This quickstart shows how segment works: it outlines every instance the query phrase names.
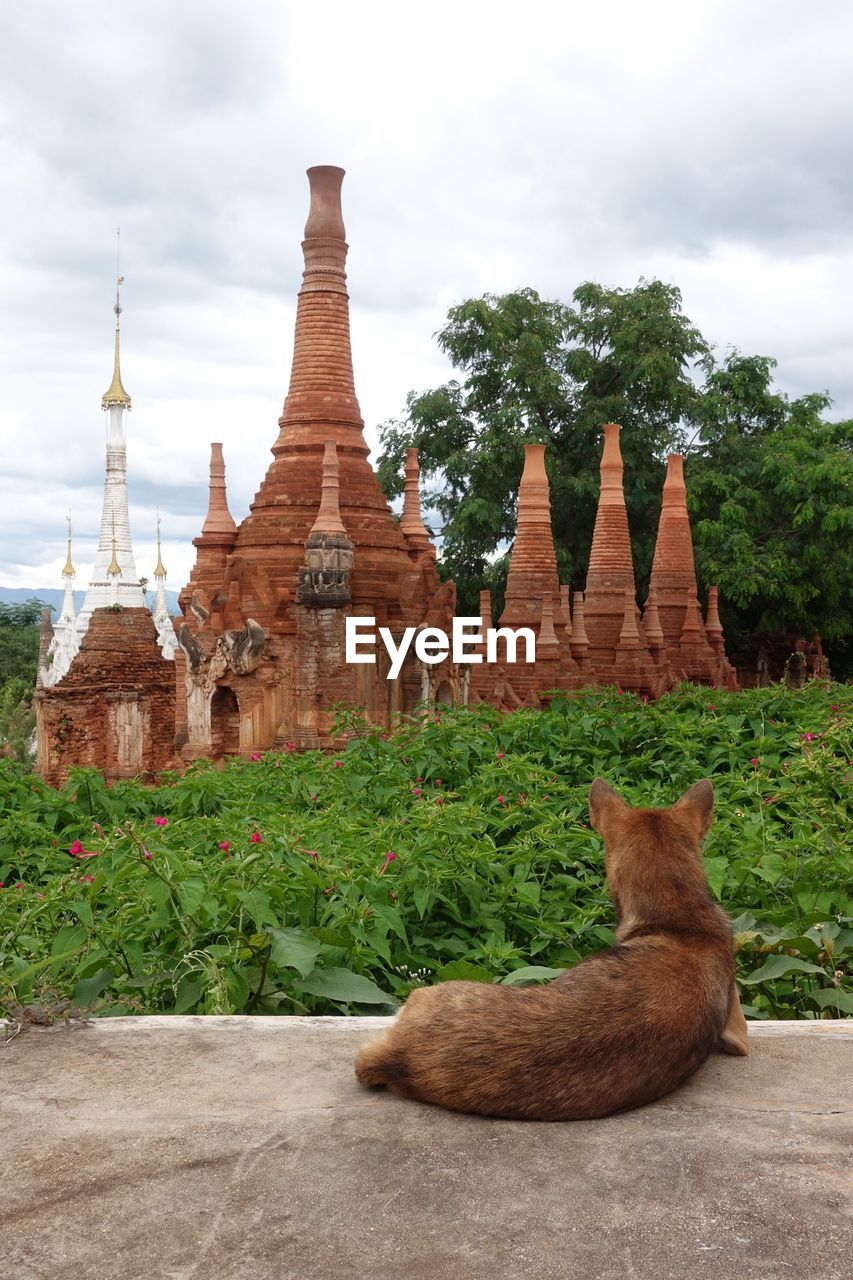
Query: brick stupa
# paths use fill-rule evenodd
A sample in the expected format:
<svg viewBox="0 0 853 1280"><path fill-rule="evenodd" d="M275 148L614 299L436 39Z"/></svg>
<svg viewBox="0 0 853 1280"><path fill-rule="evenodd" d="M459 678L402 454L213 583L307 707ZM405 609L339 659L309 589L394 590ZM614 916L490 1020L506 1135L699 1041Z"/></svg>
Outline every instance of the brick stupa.
<svg viewBox="0 0 853 1280"><path fill-rule="evenodd" d="M456 601L452 584L439 584L434 552L419 513L416 452L407 458L407 506L403 523L397 522L370 464L353 377L345 267L347 252L340 197L344 170L329 165L309 169L310 207L303 240L304 274L298 298L291 377L270 465L244 521L233 530L225 501L221 455L214 446L209 514L198 540L196 566L180 598L184 619L178 688L185 686L186 713L177 731L184 758L251 751L291 742L301 747L329 744L336 701L358 704L373 722L385 723L425 695L456 698L448 663L423 671L410 660L399 679L388 681L385 649L377 645L375 665L344 663L344 623L349 614L373 617L398 639L406 626L443 625L449 631Z"/></svg>
<svg viewBox="0 0 853 1280"><path fill-rule="evenodd" d="M658 696L665 686L660 670L653 661L635 602L636 591L628 521L623 488L623 464L619 442L620 425L609 422L603 426L604 444L600 467L601 485L583 604L585 628L589 643L588 656L590 666L602 683L612 683L633 691ZM634 601L635 618L626 622L626 601Z"/></svg>
<svg viewBox="0 0 853 1280"><path fill-rule="evenodd" d="M516 536L510 558L504 607L499 626L512 628L527 627L537 636L535 664L518 663L512 667L508 678L518 696L524 700L554 687L577 688L582 682L572 655L567 631L559 616L563 603L558 575L552 527L549 485L545 465L545 445L527 444L518 495ZM554 623L561 623L558 635Z"/></svg>
<svg viewBox="0 0 853 1280"><path fill-rule="evenodd" d="M654 606L663 637L663 651L677 678L704 684L730 684L733 676L724 656L722 630L715 604L709 615L711 634L707 632L699 609L691 529L687 507L683 456L674 454L668 456L661 512L650 580L647 613L650 605Z"/></svg>

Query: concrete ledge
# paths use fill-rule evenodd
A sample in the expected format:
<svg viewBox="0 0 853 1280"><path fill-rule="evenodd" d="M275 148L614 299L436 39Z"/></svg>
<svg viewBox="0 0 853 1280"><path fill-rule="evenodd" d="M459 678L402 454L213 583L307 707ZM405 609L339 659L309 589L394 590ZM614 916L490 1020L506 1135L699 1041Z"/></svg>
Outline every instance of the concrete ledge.
<svg viewBox="0 0 853 1280"><path fill-rule="evenodd" d="M49 1028L29 1027L0 1051L4 1161L0 1190L4 1272L21 1280L385 1280L632 1280L755 1277L824 1280L846 1274L853 1245L853 1020L751 1024L752 1054L745 1060L715 1055L683 1088L653 1106L601 1121L552 1124L495 1121L449 1113L359 1089L351 1070L359 1044L388 1022L380 1018L145 1017L106 1019Z"/></svg>

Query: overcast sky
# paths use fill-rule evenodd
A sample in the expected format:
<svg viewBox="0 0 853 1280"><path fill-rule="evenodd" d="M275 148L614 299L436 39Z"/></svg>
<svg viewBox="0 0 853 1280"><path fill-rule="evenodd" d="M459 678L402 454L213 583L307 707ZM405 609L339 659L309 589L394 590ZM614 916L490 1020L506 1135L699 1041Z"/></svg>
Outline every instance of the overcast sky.
<svg viewBox="0 0 853 1280"><path fill-rule="evenodd" d="M103 483L104 421L99 399L111 380L116 225L121 226L123 288L123 381L133 400L128 435L131 523L139 573L152 575L156 504L160 506L170 589L187 580L206 507L209 441L223 441L232 513L241 520L267 468L288 381L310 164L343 165L356 386L372 446L378 423L402 411L406 392L439 384L450 372L432 340L450 305L467 297L526 286L565 300L584 279L630 288L644 275L678 284L687 314L717 347L775 356L778 386L792 395L829 390L833 417L853 417L853 5L841 0L806 6L799 0L623 0L571 3L289 3L284 0L150 0L138 5L52 0L2 7L0 14L0 369L0 586L61 587L66 510L72 509L79 587L86 587L97 540Z"/></svg>

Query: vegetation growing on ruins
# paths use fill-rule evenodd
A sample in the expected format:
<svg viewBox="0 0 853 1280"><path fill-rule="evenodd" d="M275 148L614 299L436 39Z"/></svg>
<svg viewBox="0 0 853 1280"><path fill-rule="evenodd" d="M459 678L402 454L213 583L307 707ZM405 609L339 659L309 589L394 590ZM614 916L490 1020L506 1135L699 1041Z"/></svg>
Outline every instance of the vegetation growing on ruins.
<svg viewBox="0 0 853 1280"><path fill-rule="evenodd" d="M453 977L506 982L541 979L612 942L614 917L604 886L602 841L588 827L586 792L594 775L604 776L635 804L668 804L701 775L714 779L717 816L704 852L711 891L734 917L741 999L750 1018L853 1015L853 861L848 818L851 690L814 682L802 693L773 688L734 695L686 685L652 705L612 690L589 689L542 710L502 715L488 708L457 709L383 735L349 713L350 743L337 757L289 750L228 762L221 772L203 763L150 789L129 781L107 789L96 772L78 770L61 790L53 790L12 762L0 765L0 982L4 1011L45 1020L71 1005L106 1015L127 1012L388 1012L416 985Z"/></svg>
<svg viewBox="0 0 853 1280"><path fill-rule="evenodd" d="M417 445L423 478L428 482L425 506L437 515L443 539L442 572L456 581L463 612L476 612L479 589L492 587L498 616L506 573L506 558L493 563L494 548L514 537L515 505L525 442L546 443L554 533L561 579L582 590L596 513L602 422L621 422L626 496L638 584L648 584L667 451L687 453L688 494L700 582L719 585L722 620L730 649L737 649L748 634L819 630L837 677L853 670L853 422L826 423L829 395L818 393L791 400L773 386L774 359L728 351L721 360L683 312L678 288L653 279L629 289L610 289L588 282L574 291L571 304L543 300L531 289L468 300L452 308L436 340L460 375L443 386L409 395L404 418L383 424L380 478L388 494L400 492L404 449Z"/></svg>

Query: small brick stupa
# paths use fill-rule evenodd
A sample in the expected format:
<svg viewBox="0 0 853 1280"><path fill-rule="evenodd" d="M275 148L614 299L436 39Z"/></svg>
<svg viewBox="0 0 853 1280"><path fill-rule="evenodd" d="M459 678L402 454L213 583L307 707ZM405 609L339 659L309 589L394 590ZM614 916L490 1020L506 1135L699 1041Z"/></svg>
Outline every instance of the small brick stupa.
<svg viewBox="0 0 853 1280"><path fill-rule="evenodd" d="M586 633L589 641L588 658L590 666L601 683L612 683L636 692L657 696L667 687L667 681L653 660L639 616L627 513L623 488L623 465L619 443L620 426L611 422L603 427L604 443L600 467L601 485L583 604Z"/></svg>
<svg viewBox="0 0 853 1280"><path fill-rule="evenodd" d="M572 655L569 637L562 614L564 603L558 576L552 526L549 487L545 465L545 445L527 444L518 495L516 536L510 558L504 608L499 624L501 628L528 628L536 639L536 663L518 662L509 668L499 660L504 651L499 643L497 663L473 669L472 685L478 695L489 700L497 683L502 688L504 701L511 705L517 701L536 705L542 692L555 688L572 689L584 684ZM487 613L491 615L491 603L487 601Z"/></svg>
<svg viewBox="0 0 853 1280"><path fill-rule="evenodd" d="M676 678L703 684L717 684L733 688L734 674L724 655L722 630L716 606L716 589L712 588L713 597L709 597L708 631L702 619L698 601L692 538L686 499L683 456L674 454L668 457L661 512L650 580L646 617L651 609L657 614L651 625L658 623L663 635L663 652Z"/></svg>
<svg viewBox="0 0 853 1280"><path fill-rule="evenodd" d="M303 747L330 744L335 702L357 703L373 723L387 724L395 713L409 711L424 694L442 701L461 700L458 674L448 661L424 668L410 657L398 680L389 680L386 650L378 644L375 663L344 663L344 624L349 615L372 617L398 640L406 627L439 626L451 631L456 589L438 580L433 549L419 513L416 452L408 454L405 519L397 522L370 464L353 377L345 267L347 250L340 198L344 170L322 165L308 170L311 198L303 243L304 277L298 300L291 379L269 468L245 520L235 530L226 507L221 451L213 450L210 509L197 545L197 562L180 600L184 616L178 665L179 744L184 759L252 751L290 743Z"/></svg>

